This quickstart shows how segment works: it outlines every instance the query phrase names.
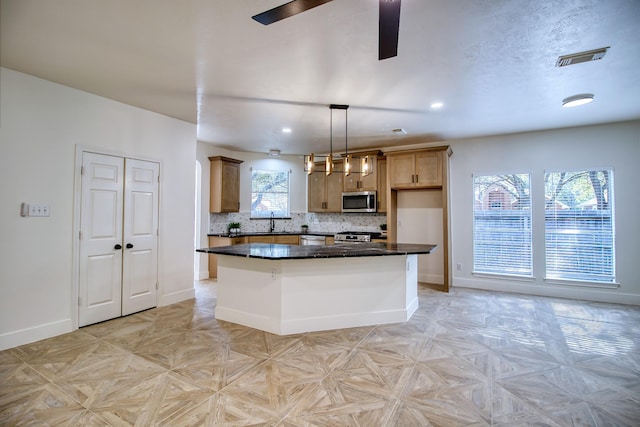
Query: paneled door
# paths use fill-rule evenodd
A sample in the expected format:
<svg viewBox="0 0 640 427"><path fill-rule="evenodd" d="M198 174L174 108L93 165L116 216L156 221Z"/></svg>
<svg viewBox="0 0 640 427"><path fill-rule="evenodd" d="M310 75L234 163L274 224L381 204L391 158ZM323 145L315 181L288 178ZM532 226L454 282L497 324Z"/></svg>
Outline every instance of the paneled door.
<svg viewBox="0 0 640 427"><path fill-rule="evenodd" d="M158 203L158 184L159 164L157 163L126 158L125 163L124 220L123 276L122 297L122 315L126 315L156 306L157 296L157 257Z"/></svg>
<svg viewBox="0 0 640 427"><path fill-rule="evenodd" d="M82 156L79 283L79 327L154 307L157 299L157 238L158 216L158 179L159 165L155 163L107 155L85 152Z"/></svg>

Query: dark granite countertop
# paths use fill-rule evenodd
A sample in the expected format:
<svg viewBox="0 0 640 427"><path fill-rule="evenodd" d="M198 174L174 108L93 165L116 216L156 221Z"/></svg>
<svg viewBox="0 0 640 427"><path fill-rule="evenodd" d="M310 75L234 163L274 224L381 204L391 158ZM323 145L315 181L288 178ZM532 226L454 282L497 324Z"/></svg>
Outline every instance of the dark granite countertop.
<svg viewBox="0 0 640 427"><path fill-rule="evenodd" d="M429 254L435 249L437 245L390 243L366 243L329 245L323 246L317 245L297 245L253 243L237 245L197 249L197 252L244 257L276 260L283 259L341 258L348 257L392 256L396 255L419 254Z"/></svg>
<svg viewBox="0 0 640 427"><path fill-rule="evenodd" d="M275 232L241 232L236 234L222 233L209 233L208 236L217 237L224 237L229 238L251 236L269 236L292 235L301 235L324 236L328 236L333 237L336 233L320 232L312 232L302 233L301 231L295 232L289 232L283 231L279 232L273 231Z"/></svg>

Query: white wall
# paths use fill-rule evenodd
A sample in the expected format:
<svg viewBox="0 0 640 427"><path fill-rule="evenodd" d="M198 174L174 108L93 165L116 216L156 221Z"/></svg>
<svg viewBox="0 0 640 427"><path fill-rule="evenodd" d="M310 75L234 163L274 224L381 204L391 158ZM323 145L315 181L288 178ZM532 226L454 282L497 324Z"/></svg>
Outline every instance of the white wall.
<svg viewBox="0 0 640 427"><path fill-rule="evenodd" d="M637 173L640 156L640 121L501 136L449 141L454 153L450 160L451 170L451 220L453 265L461 264L461 271L454 271L453 285L459 286L622 303L640 304L640 283L637 272L637 264L640 259L640 228L638 218L640 207ZM603 289L545 283L544 276L544 197L543 179L545 171L578 170L608 167L614 168L614 174L617 282L621 285L616 289ZM472 211L473 207L472 174L499 174L511 172L531 173L533 212L534 281L478 277L472 274Z"/></svg>
<svg viewBox="0 0 640 427"><path fill-rule="evenodd" d="M126 105L3 68L0 72L0 183L2 202L0 209L0 223L2 239L2 255L0 259L0 350L44 338L72 331L76 309L72 302L73 288L73 229L75 162L76 146L88 146L107 152L161 161L160 235L159 244L159 305L165 305L193 297L194 178L196 145L196 129L195 125ZM20 217L20 202L50 204L51 216L46 218Z"/></svg>

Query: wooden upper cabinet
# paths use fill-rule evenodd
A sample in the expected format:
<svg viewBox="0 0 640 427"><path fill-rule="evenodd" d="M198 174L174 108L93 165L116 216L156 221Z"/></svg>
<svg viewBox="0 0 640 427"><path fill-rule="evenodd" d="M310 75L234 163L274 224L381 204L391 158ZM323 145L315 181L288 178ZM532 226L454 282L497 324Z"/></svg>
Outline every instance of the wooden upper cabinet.
<svg viewBox="0 0 640 427"><path fill-rule="evenodd" d="M366 176L356 173L344 177L344 192L374 191L378 191L378 175L377 158L374 156L370 156L370 160L373 168L373 172ZM359 170L359 165L354 169ZM354 159L354 161L359 161L359 159Z"/></svg>
<svg viewBox="0 0 640 427"><path fill-rule="evenodd" d="M343 177L343 173L335 173L335 172L328 176L325 175L326 181L326 205L324 212L341 212L342 208Z"/></svg>
<svg viewBox="0 0 640 427"><path fill-rule="evenodd" d="M377 161L377 176L378 180L377 201L378 204L377 209L379 213L383 213L387 211L387 177L386 179L387 171L387 162L386 158L379 158Z"/></svg>
<svg viewBox="0 0 640 427"><path fill-rule="evenodd" d="M308 212L324 212L325 194L326 180L323 173L319 172L314 172L308 175Z"/></svg>
<svg viewBox="0 0 640 427"><path fill-rule="evenodd" d="M239 212L240 208L240 165L243 161L226 157L218 156L216 157L209 157L210 163L210 212L216 213L229 212Z"/></svg>
<svg viewBox="0 0 640 427"><path fill-rule="evenodd" d="M421 187L425 186L429 187L436 186L442 186L442 157L441 152L424 152L420 153L416 153L415 158L416 187Z"/></svg>
<svg viewBox="0 0 640 427"><path fill-rule="evenodd" d="M379 159L378 156L382 155L382 151L376 150L375 151L359 152L352 153L354 157L353 162L360 162L360 158L356 156L364 156L368 155L371 163L372 171L369 175L363 176L358 173L353 173L350 175L344 177L344 182L343 191L346 192L373 191L379 191L379 177L378 164ZM360 170L360 164L354 164L354 170Z"/></svg>
<svg viewBox="0 0 640 427"><path fill-rule="evenodd" d="M308 175L308 212L341 212L341 208L343 185L343 174L335 172L328 176L323 172L324 163L320 164L316 164L317 171Z"/></svg>
<svg viewBox="0 0 640 427"><path fill-rule="evenodd" d="M389 183L391 188L400 187L415 187L415 154L411 153L409 154L395 155L391 157L387 153L387 173L389 177Z"/></svg>
<svg viewBox="0 0 640 427"><path fill-rule="evenodd" d="M388 182L392 189L428 188L438 187L442 187L442 161L443 151L425 150L426 151L405 152L401 154L387 153L387 172L389 176Z"/></svg>

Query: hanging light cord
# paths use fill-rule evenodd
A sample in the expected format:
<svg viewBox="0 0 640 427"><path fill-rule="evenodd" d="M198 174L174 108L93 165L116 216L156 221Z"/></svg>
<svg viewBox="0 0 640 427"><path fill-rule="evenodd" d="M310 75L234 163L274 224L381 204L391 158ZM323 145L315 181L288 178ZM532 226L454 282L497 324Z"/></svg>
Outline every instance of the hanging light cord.
<svg viewBox="0 0 640 427"><path fill-rule="evenodd" d="M347 131L347 125L349 122L349 110L344 110L344 148L347 153L348 156L349 154L349 147L347 144L348 136L346 135L350 134Z"/></svg>

